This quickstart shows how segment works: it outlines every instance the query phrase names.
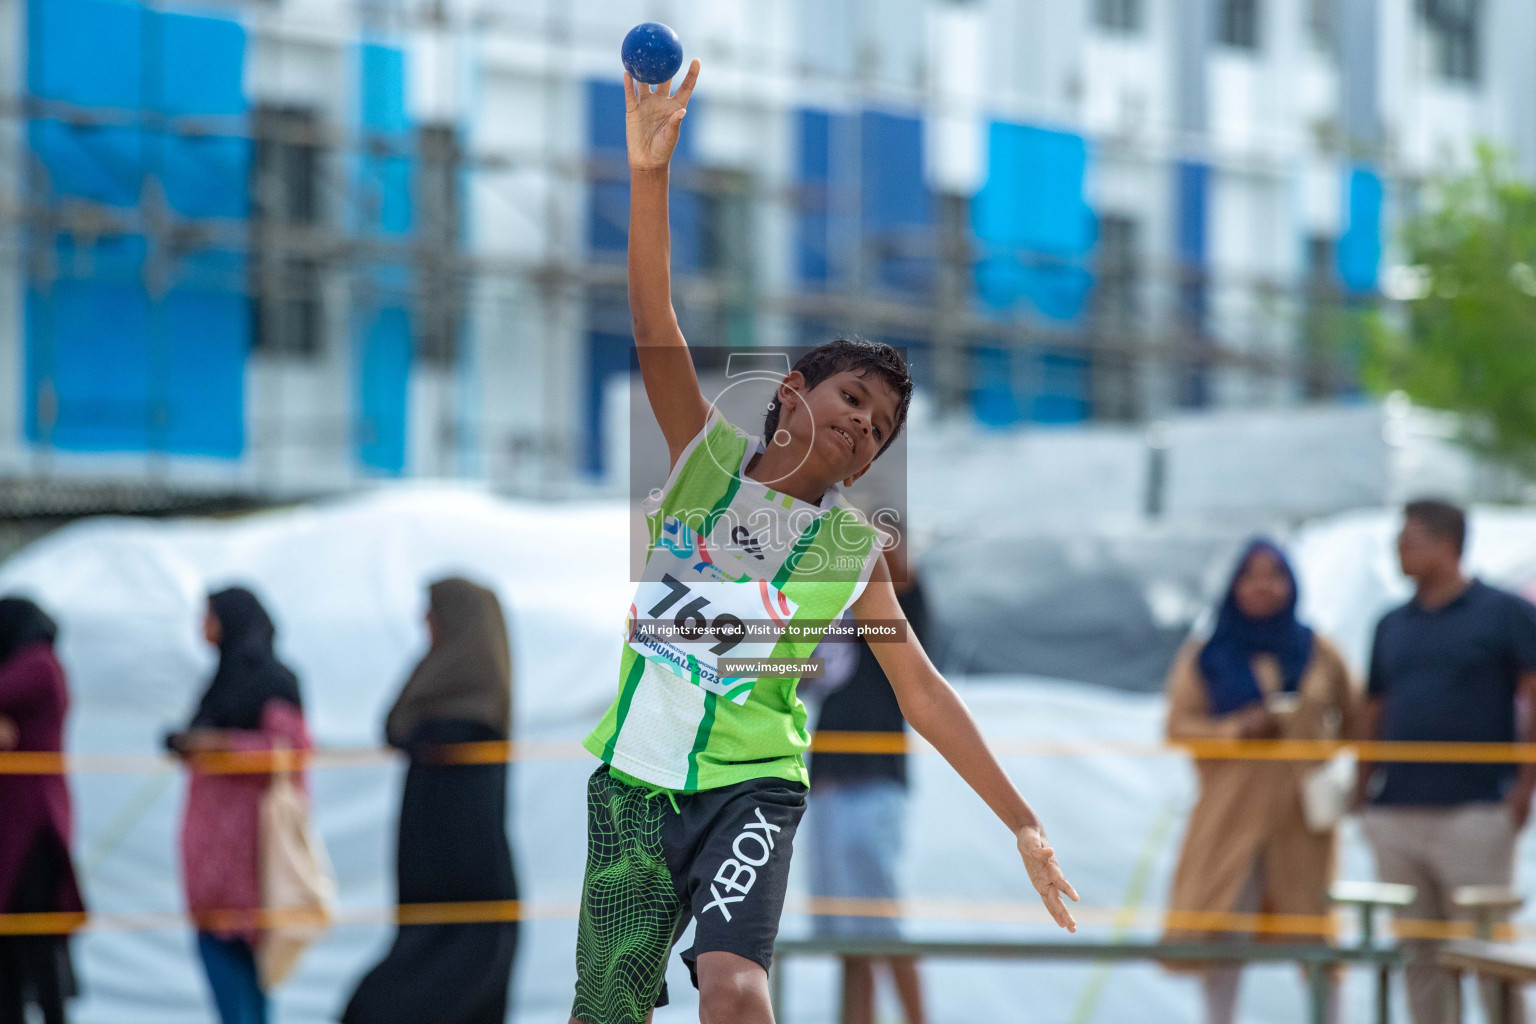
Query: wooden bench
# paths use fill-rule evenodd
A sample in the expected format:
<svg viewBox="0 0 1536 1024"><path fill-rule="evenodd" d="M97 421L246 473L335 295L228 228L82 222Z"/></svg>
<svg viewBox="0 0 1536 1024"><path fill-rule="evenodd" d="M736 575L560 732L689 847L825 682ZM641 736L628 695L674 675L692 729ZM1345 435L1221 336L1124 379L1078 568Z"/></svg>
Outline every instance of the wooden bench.
<svg viewBox="0 0 1536 1024"><path fill-rule="evenodd" d="M776 947L770 986L776 1020L782 1024L787 1020L787 1006L784 997L786 967L791 958L812 956L889 958L898 957L1017 960L1160 961L1294 962L1301 966L1308 980L1309 1020L1314 1024L1326 1024L1330 966L1359 963L1389 969L1402 966L1403 954L1397 949L1371 946L1339 947L1317 944L1289 944L1258 942L1209 943L1109 942L1074 941L1058 942L984 942L827 939L781 940ZM1378 1017L1378 1024L1387 1024L1386 1018Z"/></svg>
<svg viewBox="0 0 1536 1024"><path fill-rule="evenodd" d="M1494 983L1491 1010L1494 1024L1511 1024L1516 1018L1513 1012L1524 986L1536 982L1536 949L1482 940L1457 940L1445 944L1437 954L1438 965L1453 973L1457 980L1450 997L1459 1009L1460 980L1466 972Z"/></svg>
<svg viewBox="0 0 1536 1024"><path fill-rule="evenodd" d="M1379 911L1386 909L1394 911L1410 905L1417 894L1416 888L1408 885L1389 883L1353 881L1338 881L1330 887L1330 900L1336 905L1354 907L1358 913L1359 945L1364 948L1375 947L1376 929L1375 922ZM1378 965L1376 983L1376 1020L1382 1024L1390 1020L1390 964L1384 962Z"/></svg>
<svg viewBox="0 0 1536 1024"><path fill-rule="evenodd" d="M1359 913L1360 944L1364 946L1374 945L1376 911L1383 909L1400 909L1411 904L1417 893L1414 886L1390 883L1351 881L1341 881L1333 884L1329 891L1330 900L1337 905L1355 907Z"/></svg>
<svg viewBox="0 0 1536 1024"><path fill-rule="evenodd" d="M1512 889L1505 886L1462 886L1452 892L1452 904L1468 913L1473 918L1474 938L1485 941L1492 941L1505 936L1496 935L1500 925L1524 906L1524 898Z"/></svg>

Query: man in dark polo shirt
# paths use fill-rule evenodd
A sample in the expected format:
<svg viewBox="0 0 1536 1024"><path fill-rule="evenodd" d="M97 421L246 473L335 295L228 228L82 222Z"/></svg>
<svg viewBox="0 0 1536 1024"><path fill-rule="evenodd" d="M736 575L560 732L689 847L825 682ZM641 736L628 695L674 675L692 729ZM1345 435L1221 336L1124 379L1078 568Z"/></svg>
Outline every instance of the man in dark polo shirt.
<svg viewBox="0 0 1536 1024"><path fill-rule="evenodd" d="M1524 599L1465 576L1460 568L1467 527L1463 511L1447 502L1426 500L1409 503L1397 544L1401 570L1417 584L1414 599L1387 614L1377 626L1370 662L1363 738L1396 741L1511 743L1536 739L1529 720L1519 723L1517 694L1536 694L1536 608ZM1381 881L1414 885L1419 895L1403 916L1412 919L1445 920L1461 916L1450 900L1455 889L1467 885L1512 885L1516 837L1529 817L1536 774L1532 765L1424 762L1360 764L1360 774L1364 831L1374 850ZM1441 1024L1458 1019L1446 1010L1453 977L1435 967L1433 943L1424 942L1405 972L1413 1024Z"/></svg>
<svg viewBox="0 0 1536 1024"><path fill-rule="evenodd" d="M899 922L890 914L899 895L897 881L906 814L907 758L905 753L820 753L811 756L810 838L813 897L859 901L864 916L818 914L813 921L818 936L863 939L899 939ZM857 641L857 660L846 680L823 700L815 734L863 732L896 735L907 727L895 694L866 641ZM867 957L843 957L841 1024L874 1024L876 1017L876 963ZM930 643L926 603L917 579L906 566L903 544L885 551L895 579L898 602L919 642ZM926 1019L919 971L913 957L895 957L887 961L906 1024L922 1024Z"/></svg>

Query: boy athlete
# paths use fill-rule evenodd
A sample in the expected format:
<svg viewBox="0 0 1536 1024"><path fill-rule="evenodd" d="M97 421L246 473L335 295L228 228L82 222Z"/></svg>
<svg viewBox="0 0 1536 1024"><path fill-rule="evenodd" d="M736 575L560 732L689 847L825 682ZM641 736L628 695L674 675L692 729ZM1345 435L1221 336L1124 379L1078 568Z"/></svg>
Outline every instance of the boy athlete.
<svg viewBox="0 0 1536 1024"><path fill-rule="evenodd" d="M629 294L642 379L672 460L669 478L647 502L650 545L622 656L619 695L584 745L603 761L588 783L589 843L578 933L574 1024L642 1024L666 998L664 978L668 953L691 918L696 941L683 956L699 992L703 1024L772 1024L767 975L784 899L794 833L806 804L806 712L795 693L799 673L734 675L722 658L780 659L809 657L827 626L849 608L860 622L903 620L875 528L849 508L837 489L858 480L903 427L913 383L898 352L886 345L838 340L804 355L777 388L759 441L723 419L703 396L671 303L667 169L700 68L695 59L679 88L639 86L626 74L626 135L631 178ZM1057 925L1076 931L1063 897L1079 898L1063 876L1037 817L992 756L965 706L908 632L904 640L870 645L912 727L937 749L1013 833L1029 878Z"/></svg>

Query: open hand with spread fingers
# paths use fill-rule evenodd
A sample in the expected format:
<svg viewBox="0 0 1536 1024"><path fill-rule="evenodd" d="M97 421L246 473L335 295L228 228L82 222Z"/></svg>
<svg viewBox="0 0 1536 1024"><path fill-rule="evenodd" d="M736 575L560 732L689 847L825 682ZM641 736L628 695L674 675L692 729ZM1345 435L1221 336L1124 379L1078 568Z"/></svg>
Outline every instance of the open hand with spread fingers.
<svg viewBox="0 0 1536 1024"><path fill-rule="evenodd" d="M681 123L700 71L700 62L695 58L679 87L673 93L671 80L654 86L638 82L627 71L624 78L626 111L626 139L629 164L632 170L654 170L666 167L678 141Z"/></svg>
<svg viewBox="0 0 1536 1024"><path fill-rule="evenodd" d="M1065 877L1043 833L1039 828L1031 826L1019 830L1016 837L1017 845L1030 880L1056 925L1075 933L1076 921L1066 906L1064 896L1076 902L1080 897Z"/></svg>

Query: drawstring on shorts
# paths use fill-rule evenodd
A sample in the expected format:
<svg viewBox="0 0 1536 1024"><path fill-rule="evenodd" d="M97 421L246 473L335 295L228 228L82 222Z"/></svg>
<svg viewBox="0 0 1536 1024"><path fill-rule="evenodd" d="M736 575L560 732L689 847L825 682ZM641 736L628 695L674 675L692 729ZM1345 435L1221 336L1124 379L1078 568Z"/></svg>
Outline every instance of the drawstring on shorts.
<svg viewBox="0 0 1536 1024"><path fill-rule="evenodd" d="M680 814L680 809L676 799L676 795L674 791L660 787L656 787L648 785L644 787L646 791L646 798L648 801L665 794L674 812Z"/></svg>

